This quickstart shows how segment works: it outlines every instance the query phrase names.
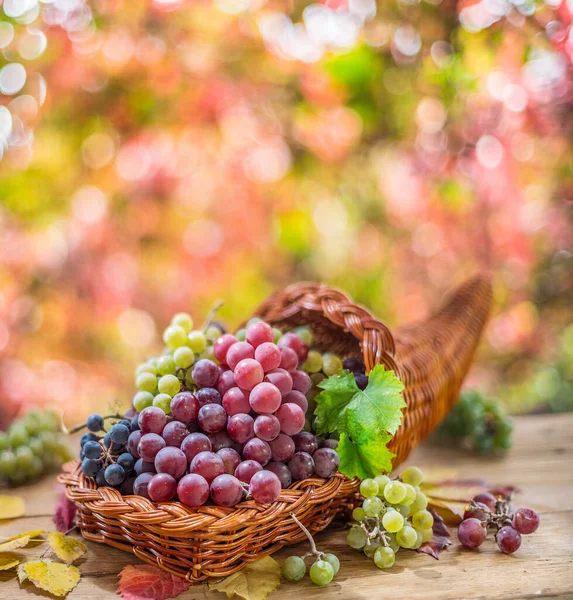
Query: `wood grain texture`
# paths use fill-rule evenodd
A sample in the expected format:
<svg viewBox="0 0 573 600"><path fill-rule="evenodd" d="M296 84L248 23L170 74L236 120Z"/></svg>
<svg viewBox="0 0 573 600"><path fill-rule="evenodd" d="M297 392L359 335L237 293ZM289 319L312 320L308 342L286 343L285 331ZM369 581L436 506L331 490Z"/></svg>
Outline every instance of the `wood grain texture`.
<svg viewBox="0 0 573 600"><path fill-rule="evenodd" d="M504 600L558 598L562 600L573 600L573 435L573 415L521 417L515 420L514 447L505 459L492 460L425 443L413 452L407 463L429 468L452 467L459 469L460 476L485 478L492 483L513 483L522 491L516 498L516 504L533 507L541 513L541 528L533 535L523 537L522 548L513 556L505 556L497 551L493 542L488 541L480 552L466 551L456 543L437 561L427 556L405 551L399 553L396 567L381 572L364 556L350 549L344 542L345 525L337 522L316 537L320 549L336 552L341 561L341 570L329 588L317 588L307 578L300 584L284 584L270 596L269 600L287 600L297 595L301 598L328 600L393 599L421 600L488 599ZM87 541L89 551L85 560L77 562L83 576L79 586L68 596L71 600L119 598L115 594L118 573L126 565L138 562L131 554ZM5 536L40 528L53 529L51 518L57 490L53 480L44 480L36 485L8 492L25 496L28 516L8 522L0 522L0 535ZM0 600L40 597L29 587L20 588L14 574L3 573L0 577ZM205 585L198 585L181 595L182 600L224 600L225 595L208 591ZM279 551L275 556L279 561L295 552L301 555L306 549L305 543ZM25 550L29 557L40 556L45 547Z"/></svg>

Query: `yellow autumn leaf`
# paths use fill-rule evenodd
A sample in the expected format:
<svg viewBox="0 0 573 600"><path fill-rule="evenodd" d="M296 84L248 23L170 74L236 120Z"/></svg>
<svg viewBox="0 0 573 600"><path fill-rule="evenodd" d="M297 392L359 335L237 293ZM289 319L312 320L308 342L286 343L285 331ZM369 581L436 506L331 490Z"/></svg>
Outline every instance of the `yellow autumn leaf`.
<svg viewBox="0 0 573 600"><path fill-rule="evenodd" d="M23 516L25 513L25 503L22 497L16 496L0 495L0 519L4 520L7 519L14 519Z"/></svg>
<svg viewBox="0 0 573 600"><path fill-rule="evenodd" d="M20 563L20 559L15 555L11 554L0 556L0 571L8 570L13 568Z"/></svg>
<svg viewBox="0 0 573 600"><path fill-rule="evenodd" d="M74 566L52 561L48 559L42 560L35 560L18 565L18 575L20 583L29 580L37 587L46 591L54 595L62 597L67 595L80 581L80 571Z"/></svg>
<svg viewBox="0 0 573 600"><path fill-rule="evenodd" d="M0 540L0 552L4 552L15 549L24 547L32 541L44 541L36 538L45 532L42 530L35 530L33 531L25 532L11 538Z"/></svg>
<svg viewBox="0 0 573 600"><path fill-rule="evenodd" d="M279 586L281 577L281 570L279 565L272 557L266 557L248 565L238 572L231 575L220 581L208 584L211 591L225 592L228 598L238 595L246 600L264 600L270 592L274 591Z"/></svg>
<svg viewBox="0 0 573 600"><path fill-rule="evenodd" d="M53 532L48 535L48 542L52 550L58 558L69 564L73 563L78 558L87 552L87 548L83 542L65 534L56 532Z"/></svg>

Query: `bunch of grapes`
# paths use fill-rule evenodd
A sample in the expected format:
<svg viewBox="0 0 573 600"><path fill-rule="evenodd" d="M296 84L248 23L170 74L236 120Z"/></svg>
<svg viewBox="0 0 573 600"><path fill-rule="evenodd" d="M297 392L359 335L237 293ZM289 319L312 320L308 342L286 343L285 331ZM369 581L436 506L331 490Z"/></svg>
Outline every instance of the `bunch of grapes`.
<svg viewBox="0 0 573 600"><path fill-rule="evenodd" d="M489 529L495 529L495 540L500 551L506 554L511 554L518 550L521 544L521 535L534 533L538 528L540 519L537 512L529 508L519 508L513 512L511 504L511 498L496 497L492 494L487 492L476 495L465 511L464 518L458 528L458 537L463 546L470 548L476 548L482 545L486 538Z"/></svg>
<svg viewBox="0 0 573 600"><path fill-rule="evenodd" d="M64 462L71 460L70 452L63 435L60 431L59 419L56 413L52 411L32 410L22 417L14 421L6 432L0 432L0 481L13 485L18 485L40 477L42 475L58 467Z"/></svg>
<svg viewBox="0 0 573 600"><path fill-rule="evenodd" d="M309 570L309 575L311 580L314 584L322 586L329 584L340 569L340 563L338 557L332 553L325 553L318 550L312 536L306 527L291 513L292 518L303 531L307 537L311 546L310 552L301 557L293 555L284 560L281 566L281 572L287 581L296 582L302 580L306 573L306 565L305 560L312 557L314 561Z"/></svg>
<svg viewBox="0 0 573 600"><path fill-rule="evenodd" d="M512 424L509 418L503 415L498 403L473 390L462 393L453 409L438 430L438 436L459 441L471 450L481 453L486 453L506 450L511 447Z"/></svg>
<svg viewBox="0 0 573 600"><path fill-rule="evenodd" d="M178 314L163 335L169 351L163 356L145 363L138 368L136 384L139 389L134 398L131 419L116 422L102 439L95 434L103 430L104 418L93 414L86 424L91 431L82 438L82 471L101 485L117 486L124 493L134 493L158 502L176 499L190 507L198 507L210 501L220 506L233 507L247 495L262 503L270 503L293 481L315 476L327 478L335 474L340 461L336 451L337 441L322 439L303 429L307 423L308 400L306 395L313 384L309 375L302 367L314 356L301 336L309 334L308 330L284 334L258 319L251 320L246 329L232 335L217 328L207 337L203 332L191 330L192 322L188 315Z"/></svg>
<svg viewBox="0 0 573 600"><path fill-rule="evenodd" d="M427 497L418 489L423 479L422 471L415 467L408 467L403 472L401 478L392 480L385 475L363 480L360 486L360 492L364 498L363 505L354 509L352 515L355 522L347 533L347 542L352 548L362 551L381 569L393 567L395 560L395 556L400 548L415 549L432 539L434 518L427 509Z"/></svg>

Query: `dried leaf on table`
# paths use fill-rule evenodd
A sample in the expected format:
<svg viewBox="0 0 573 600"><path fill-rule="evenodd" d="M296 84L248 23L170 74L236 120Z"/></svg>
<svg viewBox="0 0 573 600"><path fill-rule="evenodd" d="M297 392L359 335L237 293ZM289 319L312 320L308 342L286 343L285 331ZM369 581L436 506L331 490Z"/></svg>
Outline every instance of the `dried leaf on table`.
<svg viewBox="0 0 573 600"><path fill-rule="evenodd" d="M466 507L477 494L485 492L506 496L515 490L513 486L495 487L485 481L476 479L460 480L447 479L440 482L427 483L425 480L420 487L428 499L429 506L433 507L436 511L445 521L449 525L458 525L462 519Z"/></svg>
<svg viewBox="0 0 573 600"><path fill-rule="evenodd" d="M433 537L429 542L425 543L416 551L426 553L439 560L439 553L450 545L451 545L450 534L443 519L436 511L431 508L428 509L434 518L433 531Z"/></svg>
<svg viewBox="0 0 573 600"><path fill-rule="evenodd" d="M87 552L87 548L83 542L70 536L67 536L62 533L53 532L48 535L48 542L52 550L56 555L59 558L68 564L72 563L81 556Z"/></svg>
<svg viewBox="0 0 573 600"><path fill-rule="evenodd" d="M53 520L58 531L64 533L70 530L75 523L75 519L77 511L77 507L75 503L71 501L62 493L56 504Z"/></svg>
<svg viewBox="0 0 573 600"><path fill-rule="evenodd" d="M231 598L237 595L247 600L264 600L270 592L274 591L280 585L281 571L279 564L271 557L267 557L250 564L239 571L231 575L220 581L213 583L209 583L209 589L226 593L227 597Z"/></svg>
<svg viewBox="0 0 573 600"><path fill-rule="evenodd" d="M25 513L25 503L22 497L7 495L0 495L0 520L14 519L23 516Z"/></svg>
<svg viewBox="0 0 573 600"><path fill-rule="evenodd" d="M119 573L118 592L125 600L164 600L168 598L174 598L189 588L191 584L183 578L178 577L152 566L143 564L134 566L128 565Z"/></svg>
<svg viewBox="0 0 573 600"><path fill-rule="evenodd" d="M13 537L0 541L0 552L4 552L27 546L32 541L43 542L43 539L38 539L38 536L44 533L44 530L35 530L33 531L25 532Z"/></svg>
<svg viewBox="0 0 573 600"><path fill-rule="evenodd" d="M0 556L0 571L9 570L17 566L21 562L17 555L7 554Z"/></svg>
<svg viewBox="0 0 573 600"><path fill-rule="evenodd" d="M20 583L30 580L37 587L54 595L62 597L67 595L80 582L80 572L75 566L67 565L47 559L35 560L18 565L18 575Z"/></svg>

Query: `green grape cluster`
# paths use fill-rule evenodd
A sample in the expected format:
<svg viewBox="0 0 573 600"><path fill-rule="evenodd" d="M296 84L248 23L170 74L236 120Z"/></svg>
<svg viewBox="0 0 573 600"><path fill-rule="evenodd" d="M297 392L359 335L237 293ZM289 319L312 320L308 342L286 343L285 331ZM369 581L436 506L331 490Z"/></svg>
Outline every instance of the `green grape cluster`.
<svg viewBox="0 0 573 600"><path fill-rule="evenodd" d="M487 453L506 450L511 447L512 424L510 419L504 415L498 403L473 389L462 394L451 412L438 430L438 436L442 438L457 440L471 450L481 453Z"/></svg>
<svg viewBox="0 0 573 600"><path fill-rule="evenodd" d="M427 498L419 489L423 479L422 471L415 467L407 467L399 479L392 480L385 475L363 480L360 486L360 492L364 498L362 505L354 509L352 515L354 522L348 532L346 539L349 546L360 551L373 560L376 566L382 569L389 568L394 565L396 554L400 548L416 549L433 538L433 516L427 509Z"/></svg>
<svg viewBox="0 0 573 600"><path fill-rule="evenodd" d="M59 417L52 411L32 410L12 423L7 431L0 431L0 483L6 483L12 485L19 485L38 478L45 473L55 469L65 462L71 460L72 456L63 436L60 432Z"/></svg>

